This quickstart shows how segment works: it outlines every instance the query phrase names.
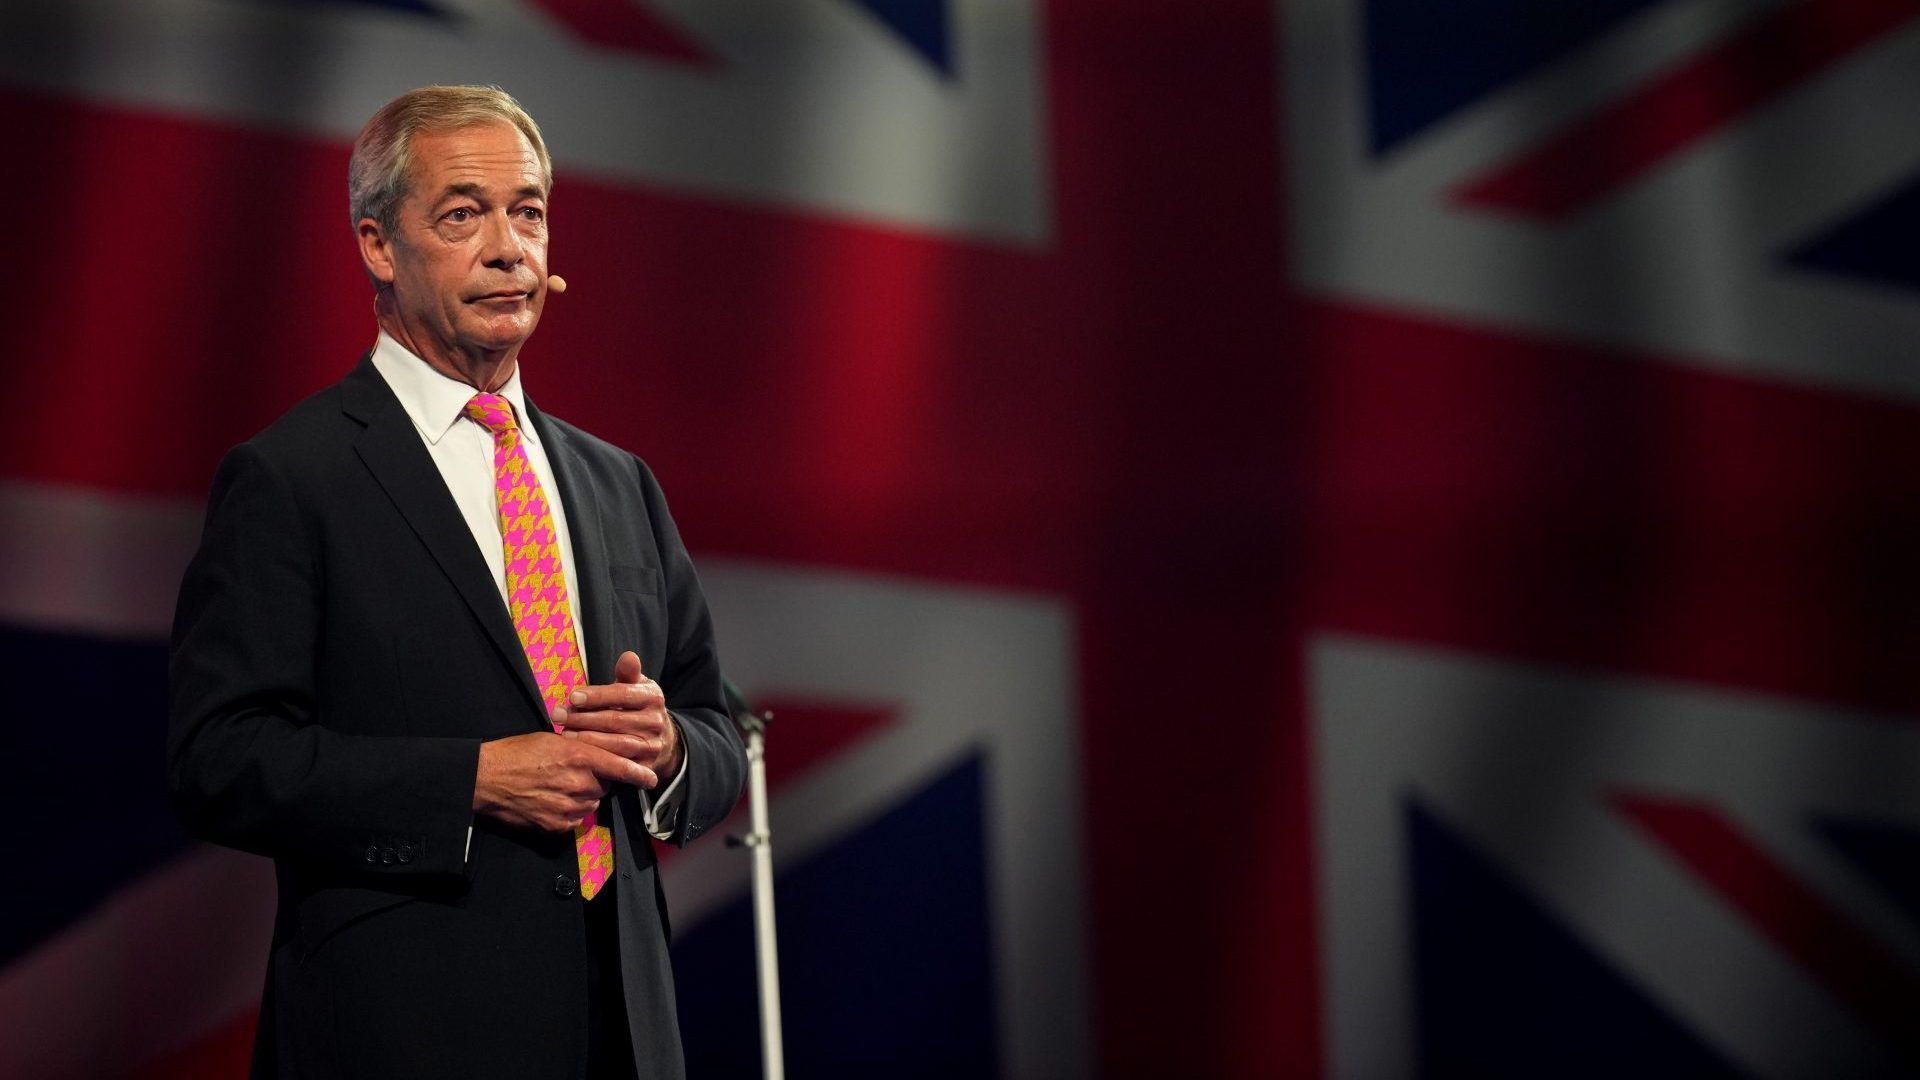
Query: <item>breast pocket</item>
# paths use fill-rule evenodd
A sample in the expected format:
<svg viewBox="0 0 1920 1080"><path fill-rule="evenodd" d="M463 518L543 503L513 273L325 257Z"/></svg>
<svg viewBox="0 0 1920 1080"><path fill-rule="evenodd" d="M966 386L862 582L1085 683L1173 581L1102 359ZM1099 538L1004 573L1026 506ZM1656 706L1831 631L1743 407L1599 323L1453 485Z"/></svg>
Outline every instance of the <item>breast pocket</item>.
<svg viewBox="0 0 1920 1080"><path fill-rule="evenodd" d="M663 576L658 567L640 564L618 565L609 565L609 578L612 589L612 616L615 638L612 655L631 648L639 654L648 673L658 674L657 665L662 662L669 629L666 607L662 596Z"/></svg>
<svg viewBox="0 0 1920 1080"><path fill-rule="evenodd" d="M652 565L609 565L611 584L616 591L656 596L660 595L662 578L660 568Z"/></svg>

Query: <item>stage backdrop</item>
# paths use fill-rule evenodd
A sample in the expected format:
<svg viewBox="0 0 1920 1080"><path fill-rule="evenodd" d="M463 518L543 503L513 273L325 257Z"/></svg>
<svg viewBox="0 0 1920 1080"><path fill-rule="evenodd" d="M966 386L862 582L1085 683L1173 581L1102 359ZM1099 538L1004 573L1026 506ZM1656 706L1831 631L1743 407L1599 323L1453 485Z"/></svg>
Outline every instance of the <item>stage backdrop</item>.
<svg viewBox="0 0 1920 1080"><path fill-rule="evenodd" d="M571 279L522 361L538 403L641 454L660 475L713 598L729 673L769 707L789 1060L796 1077L1852 1075L1920 1070L1920 129L1920 4L1905 0L737 0L47 0L9 5L0 38L11 262L0 341L0 661L11 696L0 930L0 1076L238 1076L251 1038L272 898L264 862L188 842L164 804L163 637L218 455L351 367L374 333L344 201L349 139L381 101L423 82L500 83L542 120L556 160L553 267ZM683 1020L696 1077L751 1077L757 1062L745 857L713 840L669 859Z"/></svg>

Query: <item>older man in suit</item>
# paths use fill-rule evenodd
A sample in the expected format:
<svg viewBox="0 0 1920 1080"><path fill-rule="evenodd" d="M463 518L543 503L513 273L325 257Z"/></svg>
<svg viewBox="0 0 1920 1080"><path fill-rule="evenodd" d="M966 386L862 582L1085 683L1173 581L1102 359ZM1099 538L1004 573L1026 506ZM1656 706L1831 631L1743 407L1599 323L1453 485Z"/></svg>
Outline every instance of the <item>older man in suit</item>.
<svg viewBox="0 0 1920 1080"><path fill-rule="evenodd" d="M199 836L274 858L280 894L254 1062L254 1074L326 1077L674 1077L682 1073L663 905L650 837L684 845L727 814L739 795L745 760L727 716L711 624L697 578L652 474L640 459L535 409L522 388L519 358L551 290L546 266L551 166L537 126L512 98L492 87L424 87L387 104L359 135L350 167L351 220L374 291L378 339L357 367L225 457L215 481L201 546L184 580L173 633L169 777L180 813Z"/></svg>

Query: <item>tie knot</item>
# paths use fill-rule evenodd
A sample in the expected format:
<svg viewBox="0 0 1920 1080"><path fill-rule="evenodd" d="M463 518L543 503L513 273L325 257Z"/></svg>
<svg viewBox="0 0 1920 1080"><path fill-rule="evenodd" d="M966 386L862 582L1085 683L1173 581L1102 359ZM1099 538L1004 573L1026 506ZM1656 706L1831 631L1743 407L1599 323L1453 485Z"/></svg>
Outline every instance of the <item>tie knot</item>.
<svg viewBox="0 0 1920 1080"><path fill-rule="evenodd" d="M484 393L474 395L465 408L466 415L490 431L496 438L517 427L511 403L501 396Z"/></svg>

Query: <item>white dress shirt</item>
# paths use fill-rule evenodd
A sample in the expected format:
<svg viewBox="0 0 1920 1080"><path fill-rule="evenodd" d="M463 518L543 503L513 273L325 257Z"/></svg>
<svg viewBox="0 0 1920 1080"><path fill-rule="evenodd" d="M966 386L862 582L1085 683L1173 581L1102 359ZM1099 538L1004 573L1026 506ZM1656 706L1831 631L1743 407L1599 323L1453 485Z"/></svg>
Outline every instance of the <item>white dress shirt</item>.
<svg viewBox="0 0 1920 1080"><path fill-rule="evenodd" d="M491 432L465 415L465 406L477 392L473 386L441 374L382 330L372 355L372 364L398 398L416 428L485 559L504 604L509 603L494 473L494 440ZM521 442L551 509L563 572L572 598L579 583L563 500L535 427L526 421L526 405L517 367L505 385L494 393L511 403L521 434ZM661 839L670 839L679 809L680 780L686 773L683 745L683 768L657 797L642 788L640 793L647 831ZM584 666L587 648L583 625L574 619L575 642Z"/></svg>

